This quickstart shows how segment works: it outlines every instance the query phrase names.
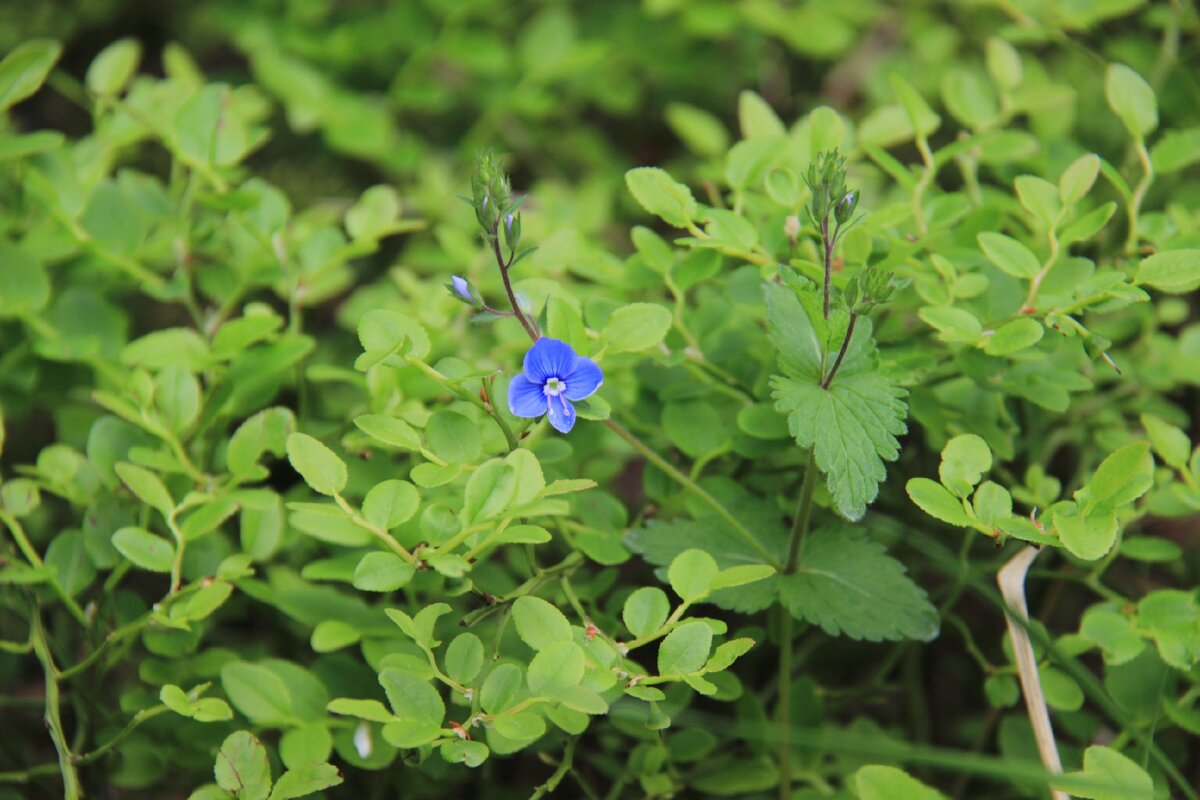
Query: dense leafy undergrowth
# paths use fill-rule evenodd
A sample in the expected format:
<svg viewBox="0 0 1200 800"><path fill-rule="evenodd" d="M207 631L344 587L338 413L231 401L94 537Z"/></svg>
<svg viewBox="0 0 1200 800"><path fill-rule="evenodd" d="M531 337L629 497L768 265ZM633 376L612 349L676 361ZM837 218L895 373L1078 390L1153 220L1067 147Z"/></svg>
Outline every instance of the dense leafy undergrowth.
<svg viewBox="0 0 1200 800"><path fill-rule="evenodd" d="M1195 798L1200 776L1200 607L1197 596L1200 211L1199 19L1193 2L631 2L579 3L425 0L392 4L229 0L154 9L115 2L6 5L0 96L0 798L580 797L979 798Z"/></svg>

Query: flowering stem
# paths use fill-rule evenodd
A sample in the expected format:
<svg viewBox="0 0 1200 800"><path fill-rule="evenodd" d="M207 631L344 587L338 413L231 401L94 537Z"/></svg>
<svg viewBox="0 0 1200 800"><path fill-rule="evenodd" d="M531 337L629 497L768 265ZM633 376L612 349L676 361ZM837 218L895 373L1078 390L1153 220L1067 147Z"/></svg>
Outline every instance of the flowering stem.
<svg viewBox="0 0 1200 800"><path fill-rule="evenodd" d="M849 345L852 338L858 316L852 313L849 322L846 333L833 365L829 373L823 380L821 384L821 389L828 389L840 367L846 354Z"/></svg>
<svg viewBox="0 0 1200 800"><path fill-rule="evenodd" d="M824 281L823 286L824 299L823 306L823 315L826 320L830 318L831 306L832 257L834 242L830 235L828 217L821 221L821 231L823 246Z"/></svg>
<svg viewBox="0 0 1200 800"><path fill-rule="evenodd" d="M704 502L732 527L735 532L768 564L779 570L783 566L724 505L700 486L677 469L634 435L610 418L604 422L617 434L648 460L686 489L691 492Z"/></svg>
<svg viewBox="0 0 1200 800"><path fill-rule="evenodd" d="M532 323L521 309L519 305L511 283L508 271L513 258L506 260L502 254L499 236L499 220L492 227L490 238L494 255L498 265L506 293L514 314L532 340L536 342L541 336L536 325Z"/></svg>

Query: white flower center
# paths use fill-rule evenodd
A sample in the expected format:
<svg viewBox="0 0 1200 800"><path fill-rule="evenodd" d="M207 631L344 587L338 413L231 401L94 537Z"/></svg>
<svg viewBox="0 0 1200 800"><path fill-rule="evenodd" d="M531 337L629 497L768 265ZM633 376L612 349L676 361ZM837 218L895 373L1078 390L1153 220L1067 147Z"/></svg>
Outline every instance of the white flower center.
<svg viewBox="0 0 1200 800"><path fill-rule="evenodd" d="M549 397L555 397L561 395L567 388L566 383L555 377L551 377L545 382L543 390L545 395Z"/></svg>

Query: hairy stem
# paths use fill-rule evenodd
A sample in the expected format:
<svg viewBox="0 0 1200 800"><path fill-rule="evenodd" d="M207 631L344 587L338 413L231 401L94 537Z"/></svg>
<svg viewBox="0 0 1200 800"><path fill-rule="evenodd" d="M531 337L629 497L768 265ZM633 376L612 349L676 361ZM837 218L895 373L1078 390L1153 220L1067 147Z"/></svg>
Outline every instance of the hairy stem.
<svg viewBox="0 0 1200 800"><path fill-rule="evenodd" d="M821 384L821 389L828 389L841 366L852 338L858 316L852 313L849 322L846 333L832 367L829 372L823 380Z"/></svg>
<svg viewBox="0 0 1200 800"><path fill-rule="evenodd" d="M834 245L834 241L830 234L828 216L821 221L820 229L822 237L824 274L823 289L823 313L824 319L828 320L831 312L832 257Z"/></svg>
<svg viewBox="0 0 1200 800"><path fill-rule="evenodd" d="M516 317L532 340L536 342L541 336L537 327L525 314L520 307L513 289L509 275L509 268L512 262L511 258L506 260L502 253L499 237L499 221L493 225L490 237L493 251L500 272L507 297Z"/></svg>

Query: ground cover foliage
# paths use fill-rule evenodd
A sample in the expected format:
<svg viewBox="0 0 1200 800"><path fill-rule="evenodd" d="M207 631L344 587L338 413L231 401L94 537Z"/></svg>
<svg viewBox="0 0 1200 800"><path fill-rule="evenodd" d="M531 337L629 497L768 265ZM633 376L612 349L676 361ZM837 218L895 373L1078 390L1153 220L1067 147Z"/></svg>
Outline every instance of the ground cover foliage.
<svg viewBox="0 0 1200 800"><path fill-rule="evenodd" d="M1200 281L1200 114L1195 3L1082 0L995 2L579 2L246 0L158 6L108 0L0 7L0 623L0 798L568 797L991 798L1196 798L1200 775L1200 606L1198 600Z"/></svg>

